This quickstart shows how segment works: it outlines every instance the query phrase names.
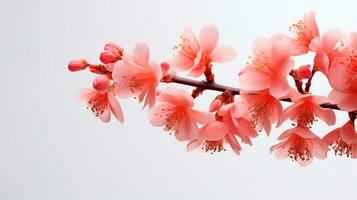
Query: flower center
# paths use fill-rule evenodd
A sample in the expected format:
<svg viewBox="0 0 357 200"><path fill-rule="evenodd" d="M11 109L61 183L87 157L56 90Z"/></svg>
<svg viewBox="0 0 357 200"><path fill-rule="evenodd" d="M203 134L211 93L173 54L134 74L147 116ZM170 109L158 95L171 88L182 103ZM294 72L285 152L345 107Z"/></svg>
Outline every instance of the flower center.
<svg viewBox="0 0 357 200"><path fill-rule="evenodd" d="M215 152L227 151L226 150L223 145L223 139L216 141L205 141L203 144L202 148L207 154L207 152L211 152L212 155Z"/></svg>
<svg viewBox="0 0 357 200"><path fill-rule="evenodd" d="M296 40L296 42L305 46L309 46L310 43L312 38L312 34L309 32L307 28L304 24L302 20L299 20L299 21L291 26L290 25L289 31L292 33Z"/></svg>
<svg viewBox="0 0 357 200"><path fill-rule="evenodd" d="M108 99L106 93L102 94L101 93L97 93L96 95L90 98L88 102L88 107L86 107L91 109L91 110L97 117L102 115L107 108L108 110Z"/></svg>
<svg viewBox="0 0 357 200"><path fill-rule="evenodd" d="M357 56L356 54L354 55L349 57L346 70L347 70L345 76L346 82L346 88L351 91L357 91Z"/></svg>
<svg viewBox="0 0 357 200"><path fill-rule="evenodd" d="M357 147L357 145L355 144L348 144L344 142L340 137L339 139L335 141L335 142L331 144L331 148L332 148L336 156L337 155L341 156L346 155L348 157L350 157L352 154L352 149L356 149Z"/></svg>
<svg viewBox="0 0 357 200"><path fill-rule="evenodd" d="M292 118L294 122L293 125L301 127L306 127L311 128L311 127L315 121L316 122L317 120L313 111L313 108L311 103L309 102L305 102L307 103L304 103L297 108L298 112L293 115Z"/></svg>
<svg viewBox="0 0 357 200"><path fill-rule="evenodd" d="M289 156L293 161L303 160L301 161L310 161L308 160L312 159L312 155L308 147L308 142L306 139L299 136L294 136L289 139L290 141L291 139L291 145L288 150Z"/></svg>
<svg viewBox="0 0 357 200"><path fill-rule="evenodd" d="M252 98L258 98L254 100L256 102L250 107L249 108L249 118L251 122L252 122L255 129L259 131L262 131L263 128L266 120L273 111L272 109L273 107L273 101L269 95L256 95L256 96Z"/></svg>
<svg viewBox="0 0 357 200"><path fill-rule="evenodd" d="M160 113L156 113L155 115L157 115L161 118L165 118L165 125L163 130L167 132L178 134L180 129L181 129L181 123L182 117L184 113L179 109L176 107L174 108L163 108Z"/></svg>
<svg viewBox="0 0 357 200"><path fill-rule="evenodd" d="M185 38L181 37L181 43L178 45L174 46L174 49L178 49L180 53L181 54L190 59L190 60L194 60L196 57L199 50L195 46L191 41Z"/></svg>
<svg viewBox="0 0 357 200"><path fill-rule="evenodd" d="M136 91L141 91L144 89L148 89L153 86L156 82L156 78L153 72L149 70L140 69L142 72L137 73L132 70L129 70L129 76L123 75L122 78L127 80L127 83L125 80L125 85L129 87L131 92L134 93L138 92Z"/></svg>

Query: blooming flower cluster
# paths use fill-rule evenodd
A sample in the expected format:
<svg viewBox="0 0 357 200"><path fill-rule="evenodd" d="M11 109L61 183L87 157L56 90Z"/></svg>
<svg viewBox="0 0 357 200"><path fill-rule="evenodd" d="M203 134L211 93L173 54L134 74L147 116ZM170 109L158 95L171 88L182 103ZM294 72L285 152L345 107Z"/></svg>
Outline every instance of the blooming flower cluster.
<svg viewBox="0 0 357 200"><path fill-rule="evenodd" d="M238 156L244 148L243 144L253 145L252 141L264 131L268 136L273 134L272 126L280 127L284 122L290 120L293 126L278 136L279 143L272 146L270 150L279 159L289 158L302 166L310 164L314 158L325 159L330 149L336 155L357 158L357 135L354 122L356 118L357 108L357 33L352 33L348 36L338 29L330 29L321 34L315 19L315 12L310 12L290 27L290 35L281 33L265 38L259 38L254 42L250 59L246 66L237 74L238 83L237 88L216 84L213 64L231 61L237 56L232 47L219 44L219 33L215 26L204 26L198 36L189 28L185 28L180 38L181 42L174 47L175 54L172 59L159 63L151 61L149 47L144 43L137 43L134 49L130 52L113 43L106 44L99 57L101 64L92 64L83 59L74 60L69 63L68 69L73 72L87 69L97 75L93 81L92 88L82 90L78 96L98 118L109 123L112 113L119 122L123 123L124 115L118 99L133 97L148 111L149 121L153 126L162 127L164 131L173 135L178 141L186 143L188 152L195 149L211 153L225 151L228 147ZM320 137L324 133L313 133L312 128L317 120L321 120L328 126L333 126L337 122L333 109L348 113L349 119L344 125ZM326 77L332 89L328 96L318 96L309 92L316 72ZM206 90L215 90L221 92L212 101L208 110L198 110L195 106L195 99ZM296 57L303 56L309 53L315 55L311 63L295 64ZM163 87L159 84L177 83L194 87L192 94L182 89L172 86ZM195 78L206 77L200 81L179 77L177 73L184 73ZM286 101L292 104L283 108L281 101Z"/></svg>

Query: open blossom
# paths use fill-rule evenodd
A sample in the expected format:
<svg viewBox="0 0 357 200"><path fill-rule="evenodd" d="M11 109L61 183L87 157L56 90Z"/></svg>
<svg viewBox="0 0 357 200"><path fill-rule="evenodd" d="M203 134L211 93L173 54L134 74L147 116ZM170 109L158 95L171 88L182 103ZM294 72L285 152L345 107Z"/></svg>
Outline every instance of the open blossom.
<svg viewBox="0 0 357 200"><path fill-rule="evenodd" d="M245 91L241 91L241 97L240 99L241 103L241 107L245 109L249 116L250 121L253 123L256 130L261 131L264 129L268 136L271 130L271 124L277 122L281 115L283 111L282 105L279 100L272 96L267 89L266 90L258 91L254 92L254 94Z"/></svg>
<svg viewBox="0 0 357 200"><path fill-rule="evenodd" d="M306 14L305 13L303 20L300 20L296 23L291 26L289 30L294 35L294 39L291 42L292 54L295 55L299 55L307 53L310 49L310 45L313 39L318 38L319 38L319 31L315 18L315 14L314 12L310 12Z"/></svg>
<svg viewBox="0 0 357 200"><path fill-rule="evenodd" d="M289 119L294 122L294 124L300 127L310 127L318 118L324 121L328 126L334 125L336 121L336 117L334 113L331 109L321 107L318 105L328 102L327 98L322 96L318 96L307 94L292 99L293 104L285 109L279 120L277 124L278 128L285 120Z"/></svg>
<svg viewBox="0 0 357 200"><path fill-rule="evenodd" d="M84 89L80 91L79 98L86 103L87 103L89 109L98 117L104 122L109 122L111 117L111 113L114 113L113 114L119 122L123 123L124 119L122 110L120 105L118 101L111 90L111 88L107 88L106 90L102 91L98 91L94 89L88 88L90 89Z"/></svg>
<svg viewBox="0 0 357 200"><path fill-rule="evenodd" d="M173 133L179 141L190 140L197 138L198 134L198 124L204 125L215 120L212 114L196 110L193 108L194 104L194 100L190 94L187 91L173 87L168 87L161 91L157 99L158 103L150 110L149 115L150 123L155 126L164 126L164 130L168 132Z"/></svg>
<svg viewBox="0 0 357 200"><path fill-rule="evenodd" d="M296 128L289 129L282 133L278 138L278 140L284 140L279 143L275 145L270 148L270 152L273 153L273 151L278 159L285 159L289 157L294 161L296 161L299 165L304 166L308 165L312 162L314 157L321 159L325 159L327 156L328 146L317 136L313 133L306 127L294 127Z"/></svg>
<svg viewBox="0 0 357 200"><path fill-rule="evenodd" d="M340 30L335 28L336 29L331 29L327 31L322 35L321 40L320 38L316 38L312 41L311 46L312 50L316 52L316 54L314 60L314 70L316 71L320 71L326 75L328 75L330 66L333 61L341 57L342 56L342 52L340 52L344 49L343 34Z"/></svg>
<svg viewBox="0 0 357 200"><path fill-rule="evenodd" d="M217 63L226 62L232 60L236 55L235 51L231 47L223 45L217 45L219 36L218 30L213 26L204 26L201 31L198 40L196 37L191 29L192 28L186 28L183 33L181 37L181 44L175 47L179 52L171 62L172 67L177 71L190 71L189 75L194 77L198 77L202 75L211 62L219 62Z"/></svg>
<svg viewBox="0 0 357 200"><path fill-rule="evenodd" d="M331 65L329 74L328 78L331 86L334 89L330 92L329 97L331 102L337 104L340 109L347 111L352 111L357 110L357 100L356 102L357 96L357 54L351 51L351 55L347 56L347 58L342 62L335 62Z"/></svg>
<svg viewBox="0 0 357 200"><path fill-rule="evenodd" d="M274 37L268 39L264 38L256 40L253 46L253 57L250 63L239 73L238 80L238 84L239 88L249 91L257 91L261 90L268 89L271 95L277 98L280 98L288 94L289 90L289 85L287 77L293 66L294 62L290 56L289 43L285 40Z"/></svg>
<svg viewBox="0 0 357 200"><path fill-rule="evenodd" d="M199 136L190 142L187 146L188 150L191 150L198 147L198 146L202 146L202 149L206 152L210 151L213 152L219 152L224 150L224 144L228 143L234 152L239 155L241 150L241 146L236 138L236 136L240 137L243 143L252 145L250 137L254 138L258 135L252 124L238 111L237 103L230 103L222 106L218 111L216 117L218 121L208 124L200 129Z"/></svg>
<svg viewBox="0 0 357 200"><path fill-rule="evenodd" d="M145 98L144 107L147 105L151 108L155 104L156 94L156 88L160 82L162 76L162 72L160 66L153 62L149 62L149 49L146 44L142 43L138 43L134 49L131 55L125 53L122 61L116 63L113 72L112 76L114 81L116 85L115 89L115 93L120 97L126 98L129 97L137 97L141 103Z"/></svg>
<svg viewBox="0 0 357 200"><path fill-rule="evenodd" d="M350 121L348 121L345 125L332 131L326 135L323 139L324 140L326 144L330 145L336 155L341 155L339 156L345 155L352 158L357 158L357 132L356 134L354 123Z"/></svg>
<svg viewBox="0 0 357 200"><path fill-rule="evenodd" d="M106 43L104 49L101 53L100 56L100 60L105 64L114 63L117 61L122 59L124 49L122 48L117 45L113 43Z"/></svg>

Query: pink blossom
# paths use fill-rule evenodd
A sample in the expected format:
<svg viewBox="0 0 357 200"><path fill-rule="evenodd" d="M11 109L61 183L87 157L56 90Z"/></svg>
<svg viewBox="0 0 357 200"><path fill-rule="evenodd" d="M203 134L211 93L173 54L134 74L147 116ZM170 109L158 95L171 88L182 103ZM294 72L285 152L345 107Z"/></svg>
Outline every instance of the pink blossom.
<svg viewBox="0 0 357 200"><path fill-rule="evenodd" d="M175 47L175 49L178 49L178 53L175 58L171 60L171 64L176 71L190 71L188 76L198 77L202 75L211 62L219 62L217 63L227 62L233 59L236 55L235 51L231 47L223 45L217 45L218 41L219 35L217 28L213 26L204 26L201 31L198 40L190 28L185 28L185 29L181 37L181 44Z"/></svg>
<svg viewBox="0 0 357 200"><path fill-rule="evenodd" d="M328 75L329 71L329 68L332 62L338 58L341 57L341 52L344 47L343 37L343 33L338 29L331 29L327 31L322 35L321 39L317 38L316 38L312 41L311 46L312 50L316 52L316 54L314 60L314 70L316 71L320 71L326 75Z"/></svg>
<svg viewBox="0 0 357 200"><path fill-rule="evenodd" d="M158 103L150 110L149 115L150 123L155 126L164 126L164 130L171 133L174 133L176 137L179 141L190 140L197 138L198 134L198 128L197 124L201 124L204 125L214 120L214 116L212 114L200 111L194 109L194 100L192 97L187 91L173 87L168 87L161 91L157 99Z"/></svg>
<svg viewBox="0 0 357 200"><path fill-rule="evenodd" d="M155 104L156 94L156 88L160 82L162 76L162 72L160 66L153 62L149 62L149 49L146 44L142 43L138 43L134 49L131 55L125 53L122 61L116 63L113 72L112 76L114 81L116 85L115 89L115 93L120 97L126 98L129 97L137 97L141 103L145 98L144 107L147 105L151 108Z"/></svg>
<svg viewBox="0 0 357 200"><path fill-rule="evenodd" d="M284 140L279 143L271 147L270 150L271 153L275 152L275 156L279 159L285 159L289 157L294 161L296 161L299 165L303 166L307 166L309 164L313 161L313 157L320 159L325 159L327 156L328 146L317 136L307 128L301 127L294 127L296 128L289 129L283 132L278 138L278 140Z"/></svg>
<svg viewBox="0 0 357 200"><path fill-rule="evenodd" d="M105 64L113 63L117 61L122 59L124 49L113 43L106 43L104 49L100 55L100 60Z"/></svg>
<svg viewBox="0 0 357 200"><path fill-rule="evenodd" d="M345 155L352 158L357 158L357 135L355 129L354 123L350 121L343 126L332 131L326 135L323 139L324 140L326 144L330 145L336 155L341 155L339 156Z"/></svg>
<svg viewBox="0 0 357 200"><path fill-rule="evenodd" d="M86 102L88 106L89 109L98 117L104 122L109 122L111 117L111 112L113 113L116 118L119 122L123 123L124 119L122 110L120 105L110 88L106 89L108 90L102 91L98 91L94 89L84 89L80 91L79 98L82 101Z"/></svg>
<svg viewBox="0 0 357 200"><path fill-rule="evenodd" d="M357 77L357 54L351 51L351 55L347 56L344 61L338 62L334 62L331 66L329 71L330 71L328 78L331 85L333 89L330 93L329 96L331 103L337 104L340 109L347 111L353 111L357 110Z"/></svg>
<svg viewBox="0 0 357 200"><path fill-rule="evenodd" d="M288 82L287 77L293 66L294 62L290 57L289 44L286 40L280 39L273 37L268 39L264 38L256 40L253 46L253 57L250 63L239 73L238 80L238 84L239 88L249 91L257 91L267 89L269 89L269 93L276 98L280 98L288 94L290 86Z"/></svg>
<svg viewBox="0 0 357 200"><path fill-rule="evenodd" d="M299 55L307 53L310 49L310 45L313 39L318 38L319 38L319 31L315 18L315 12L310 12L306 14L305 13L303 20L300 20L296 23L291 26L289 30L294 35L294 39L292 40L291 41L292 54L295 55Z"/></svg>
<svg viewBox="0 0 357 200"><path fill-rule="evenodd" d="M310 127L318 118L324 121L328 126L334 125L336 121L336 117L334 113L331 109L321 107L318 105L328 102L328 98L321 96L317 96L309 94L305 94L295 98L292 100L293 104L285 109L278 122L276 127L279 127L282 123L288 119L294 122L294 124L300 127Z"/></svg>
<svg viewBox="0 0 357 200"><path fill-rule="evenodd" d="M230 103L222 106L218 111L216 117L218 121L208 124L200 129L199 137L191 141L187 147L189 151L202 145L203 149L207 152L209 151L213 152L220 151L224 150L224 144L227 143L229 144L234 152L239 155L242 148L236 138L236 136L240 137L243 143L247 144L252 145L250 138L254 138L258 135L252 124L247 120L239 110L237 103Z"/></svg>
<svg viewBox="0 0 357 200"><path fill-rule="evenodd" d="M256 130L261 131L264 129L268 136L271 130L271 124L277 122L281 115L283 111L282 105L279 100L272 96L267 89L266 90L258 91L254 92L254 94L244 91L241 91L241 99L240 97L241 104L241 108L246 110L249 116L250 121L253 123Z"/></svg>
<svg viewBox="0 0 357 200"><path fill-rule="evenodd" d="M82 70L86 69L89 65L89 63L84 59L80 59L78 60L74 60L70 61L68 65L68 69L73 72Z"/></svg>

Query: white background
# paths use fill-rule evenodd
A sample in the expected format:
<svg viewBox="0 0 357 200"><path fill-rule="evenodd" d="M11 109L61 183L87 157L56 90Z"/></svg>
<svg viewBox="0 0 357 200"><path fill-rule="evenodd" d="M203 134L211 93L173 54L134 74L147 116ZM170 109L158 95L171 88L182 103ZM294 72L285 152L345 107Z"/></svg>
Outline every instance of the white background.
<svg viewBox="0 0 357 200"><path fill-rule="evenodd" d="M185 143L180 143L160 129L151 127L147 120L147 115L133 99L121 101L125 116L125 124L121 125L115 121L105 125L91 115L84 105L76 101L74 97L79 88L90 87L93 76L86 73L71 73L67 71L67 64L70 59L84 57L94 63L98 61L98 55L106 42L113 41L131 51L137 41L146 41L151 49L151 59L159 61L172 57L172 47L179 42L179 35L185 26L191 26L197 33L204 24L214 24L220 29L220 43L232 45L240 55L233 62L223 65L216 65L214 69L218 82L235 86L237 74L248 58L252 42L255 38L281 32L287 33L288 27L310 10L316 10L320 31L337 26L348 32L357 29L356 1L217 1L163 0L159 1L75 0L49 1L42 0L0 0L0 81L1 85L0 114L0 199L6 200L115 199L300 199L330 199L356 197L357 161L333 156L331 152L325 161L316 160L305 169L288 160L278 161L267 149L276 142L276 138L282 131L290 126L288 121L283 128L272 130L272 136L268 138L263 134L253 141L253 147L245 145L240 157L236 156L230 151L212 155L199 152L185 153ZM329 89L324 78L314 80L313 91L322 94L327 94ZM200 108L207 109L209 102L217 93L206 91L205 96L199 97ZM313 129L321 137L332 128L318 122ZM345 113L336 112L338 118L337 125L341 125L347 119ZM300 64L307 64L308 59L299 59Z"/></svg>

